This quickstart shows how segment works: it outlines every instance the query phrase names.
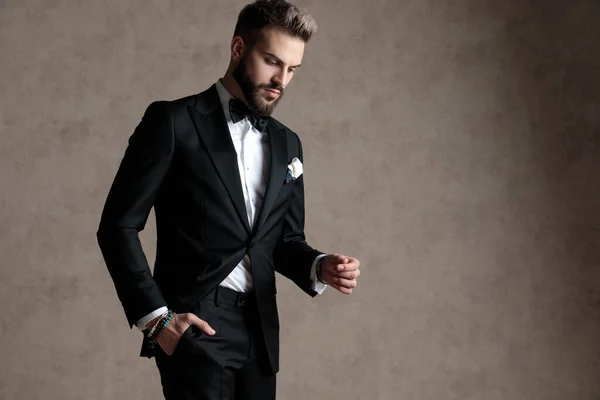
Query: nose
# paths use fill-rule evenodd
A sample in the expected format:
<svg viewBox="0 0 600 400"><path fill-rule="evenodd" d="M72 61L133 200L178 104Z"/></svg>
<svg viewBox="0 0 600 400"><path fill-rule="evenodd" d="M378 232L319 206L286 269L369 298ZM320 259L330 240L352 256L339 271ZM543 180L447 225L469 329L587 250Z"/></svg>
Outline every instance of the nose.
<svg viewBox="0 0 600 400"><path fill-rule="evenodd" d="M272 81L277 85L283 88L287 85L287 81L289 76L287 72L284 69L277 74L273 77Z"/></svg>

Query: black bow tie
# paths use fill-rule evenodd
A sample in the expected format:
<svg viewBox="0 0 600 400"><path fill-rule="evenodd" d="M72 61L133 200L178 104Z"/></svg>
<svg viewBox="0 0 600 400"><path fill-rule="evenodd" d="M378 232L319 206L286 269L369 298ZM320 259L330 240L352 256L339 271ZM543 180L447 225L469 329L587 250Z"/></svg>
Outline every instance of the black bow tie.
<svg viewBox="0 0 600 400"><path fill-rule="evenodd" d="M249 110L245 104L239 100L235 99L231 99L229 103L229 109L230 113L233 123L243 120L244 118L248 118L251 123L258 131L263 132L268 122L269 117L261 116L256 114Z"/></svg>

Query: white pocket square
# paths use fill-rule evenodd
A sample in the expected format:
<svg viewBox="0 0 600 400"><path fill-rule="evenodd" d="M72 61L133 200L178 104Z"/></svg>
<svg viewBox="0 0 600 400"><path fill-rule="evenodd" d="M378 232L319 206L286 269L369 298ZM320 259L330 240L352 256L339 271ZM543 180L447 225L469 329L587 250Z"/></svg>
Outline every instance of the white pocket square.
<svg viewBox="0 0 600 400"><path fill-rule="evenodd" d="M302 175L303 171L303 165L301 161L296 157L295 158L294 157L289 165L288 163L288 168L287 173L285 179L285 183L289 183L295 180L300 176Z"/></svg>

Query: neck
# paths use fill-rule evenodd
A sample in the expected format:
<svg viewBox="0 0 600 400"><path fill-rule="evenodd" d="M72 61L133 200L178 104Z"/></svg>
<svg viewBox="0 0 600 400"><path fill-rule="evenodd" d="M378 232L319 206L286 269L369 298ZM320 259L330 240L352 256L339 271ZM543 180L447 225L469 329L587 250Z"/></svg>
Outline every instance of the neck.
<svg viewBox="0 0 600 400"><path fill-rule="evenodd" d="M220 80L225 89L235 98L241 101L247 105L247 101L239 85L232 75L232 73L229 69L226 74Z"/></svg>

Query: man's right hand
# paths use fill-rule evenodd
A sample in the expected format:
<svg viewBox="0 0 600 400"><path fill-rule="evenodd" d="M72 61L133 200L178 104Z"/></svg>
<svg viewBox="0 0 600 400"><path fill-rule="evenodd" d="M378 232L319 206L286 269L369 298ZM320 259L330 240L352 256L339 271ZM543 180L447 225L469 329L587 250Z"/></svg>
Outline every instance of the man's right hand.
<svg viewBox="0 0 600 400"><path fill-rule="evenodd" d="M215 334L214 330L208 323L192 313L186 313L175 315L157 339L158 343L164 352L168 355L172 355L179 342L184 332L192 325L196 326L205 333L211 336ZM146 324L146 328L151 329L158 321L161 317L157 317Z"/></svg>

